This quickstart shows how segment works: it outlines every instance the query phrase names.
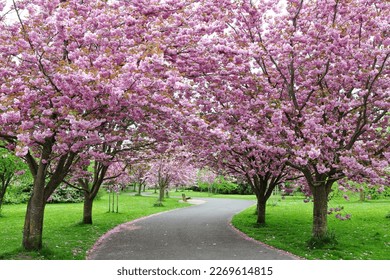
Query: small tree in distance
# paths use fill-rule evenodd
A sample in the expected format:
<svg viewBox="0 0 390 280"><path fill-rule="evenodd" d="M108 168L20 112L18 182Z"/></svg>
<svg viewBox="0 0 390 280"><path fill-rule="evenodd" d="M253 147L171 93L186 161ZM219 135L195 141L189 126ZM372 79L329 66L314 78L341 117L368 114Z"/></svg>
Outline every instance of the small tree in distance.
<svg viewBox="0 0 390 280"><path fill-rule="evenodd" d="M149 185L156 185L159 190L159 194L158 199L155 206L163 206L163 201L165 196L165 192L171 187L178 185L189 185L193 184L196 180L196 174L197 170L187 161L179 158L162 158L153 162L149 171L148 172L147 181Z"/></svg>
<svg viewBox="0 0 390 280"><path fill-rule="evenodd" d="M5 194L6 194L7 189L12 181L16 176L21 175L25 172L26 167L20 159L10 153L5 149L0 147L0 214L1 216L1 211Z"/></svg>

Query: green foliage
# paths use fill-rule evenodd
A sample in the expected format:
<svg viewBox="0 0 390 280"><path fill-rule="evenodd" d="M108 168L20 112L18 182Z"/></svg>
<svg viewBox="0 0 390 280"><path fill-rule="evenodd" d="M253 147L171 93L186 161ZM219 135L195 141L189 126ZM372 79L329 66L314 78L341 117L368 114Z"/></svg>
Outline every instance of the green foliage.
<svg viewBox="0 0 390 280"><path fill-rule="evenodd" d="M364 183L360 184L352 182L349 182L349 185L355 189L354 193L359 193L360 196L361 194L361 189L363 190L363 194L364 200L374 200L381 199L390 198L390 187L388 186L377 186L373 187L368 185ZM353 191L342 191L337 188L338 184L335 184L335 189L331 192L330 197L341 197L346 194L348 195L353 194Z"/></svg>
<svg viewBox="0 0 390 280"><path fill-rule="evenodd" d="M27 169L25 164L23 163L21 159L8 152L8 151L2 148L0 148L0 178L1 182L5 182L8 178L10 178L14 177L16 172L19 171L23 170L23 171Z"/></svg>
<svg viewBox="0 0 390 280"><path fill-rule="evenodd" d="M218 176L212 184L211 184L204 182L198 182L198 187L200 191L205 192L209 192L215 194L251 194L253 193L249 185L248 185L244 183L238 183L234 182L223 176Z"/></svg>
<svg viewBox="0 0 390 280"><path fill-rule="evenodd" d="M370 188L366 187L364 191L367 199L371 199L375 200L385 198L390 198L390 187L385 187L383 191L381 192L379 192L377 188Z"/></svg>
<svg viewBox="0 0 390 280"><path fill-rule="evenodd" d="M75 203L82 202L84 199L84 194L82 190L77 189L64 185L60 186L62 187L57 188L48 200L48 203Z"/></svg>
<svg viewBox="0 0 390 280"><path fill-rule="evenodd" d="M22 180L24 181L15 183L9 187L7 192L4 198L4 204L16 204L27 203L30 198L33 186L30 180L26 181Z"/></svg>
<svg viewBox="0 0 390 280"><path fill-rule="evenodd" d="M253 194L253 192L251 187L248 183L244 182L238 182L237 185L237 189L236 187L237 192L234 194L249 195Z"/></svg>
<svg viewBox="0 0 390 280"><path fill-rule="evenodd" d="M32 177L30 173L26 164L19 158L4 149L0 148L0 195L4 195L5 197L0 197L0 203L3 198L4 204L14 204L23 203L27 202L30 196L32 185Z"/></svg>
<svg viewBox="0 0 390 280"><path fill-rule="evenodd" d="M216 189L218 193L223 194L229 194L236 193L237 191L237 184L229 180L222 176L218 176L214 184Z"/></svg>

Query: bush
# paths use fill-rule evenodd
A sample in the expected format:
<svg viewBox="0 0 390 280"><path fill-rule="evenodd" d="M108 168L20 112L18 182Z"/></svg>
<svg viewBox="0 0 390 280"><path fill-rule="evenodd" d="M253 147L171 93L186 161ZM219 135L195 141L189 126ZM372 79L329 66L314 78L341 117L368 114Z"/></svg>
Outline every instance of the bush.
<svg viewBox="0 0 390 280"><path fill-rule="evenodd" d="M33 184L26 184L25 182L22 184L15 184L9 187L5 195L4 200L4 204L16 204L27 203L31 195L32 189Z"/></svg>
<svg viewBox="0 0 390 280"><path fill-rule="evenodd" d="M63 185L56 189L53 194L49 197L48 202L49 203L78 203L83 201L84 199L84 194L82 190L77 189L66 186Z"/></svg>
<svg viewBox="0 0 390 280"><path fill-rule="evenodd" d="M253 194L253 191L251 187L248 183L242 182L238 183L237 184L237 189L236 187L237 194L244 195L248 195Z"/></svg>
<svg viewBox="0 0 390 280"><path fill-rule="evenodd" d="M221 176L219 177L218 177L215 183L214 183L218 193L223 194L232 194L237 193L237 184L230 181Z"/></svg>
<svg viewBox="0 0 390 280"><path fill-rule="evenodd" d="M371 188L365 187L365 196L370 199L376 200L377 199L386 198L390 197L390 188L386 186L382 192L379 192L377 188Z"/></svg>
<svg viewBox="0 0 390 280"><path fill-rule="evenodd" d="M209 192L217 194L243 194L241 195L249 194L253 194L253 192L251 188L248 183L242 182L234 182L229 180L222 176L218 176L212 184L207 183L203 182L198 182L198 186L195 186L191 188L194 191Z"/></svg>

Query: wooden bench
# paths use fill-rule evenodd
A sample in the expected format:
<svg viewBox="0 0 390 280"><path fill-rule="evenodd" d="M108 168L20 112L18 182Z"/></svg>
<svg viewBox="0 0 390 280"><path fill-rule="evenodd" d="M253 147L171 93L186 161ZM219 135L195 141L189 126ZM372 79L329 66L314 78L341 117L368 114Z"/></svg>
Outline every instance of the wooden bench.
<svg viewBox="0 0 390 280"><path fill-rule="evenodd" d="M186 197L186 196L183 192L182 197L183 202L187 202L188 199L191 199L191 197Z"/></svg>

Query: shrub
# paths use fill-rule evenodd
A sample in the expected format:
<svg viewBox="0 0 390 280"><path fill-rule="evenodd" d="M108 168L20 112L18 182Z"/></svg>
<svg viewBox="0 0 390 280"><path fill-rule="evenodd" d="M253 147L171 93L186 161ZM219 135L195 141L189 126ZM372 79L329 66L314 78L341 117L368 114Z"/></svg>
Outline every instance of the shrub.
<svg viewBox="0 0 390 280"><path fill-rule="evenodd" d="M62 185L61 187L57 188L48 200L48 203L75 203L82 202L84 199L84 194L82 190L77 189Z"/></svg>
<svg viewBox="0 0 390 280"><path fill-rule="evenodd" d="M238 182L237 185L236 190L237 192L235 193L243 195L248 195L253 194L253 191L251 187L248 183L242 182Z"/></svg>
<svg viewBox="0 0 390 280"><path fill-rule="evenodd" d="M23 182L21 185L20 182L18 182L9 187L5 195L4 199L4 203L7 204L16 204L27 203L31 195L33 185L30 183Z"/></svg>
<svg viewBox="0 0 390 280"><path fill-rule="evenodd" d="M386 187L380 188L384 190L379 192L377 188L371 188L365 187L365 195L371 199L375 200L377 199L386 198L390 197L390 188L388 187Z"/></svg>

